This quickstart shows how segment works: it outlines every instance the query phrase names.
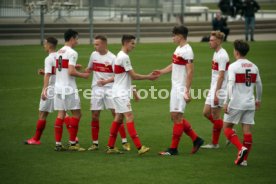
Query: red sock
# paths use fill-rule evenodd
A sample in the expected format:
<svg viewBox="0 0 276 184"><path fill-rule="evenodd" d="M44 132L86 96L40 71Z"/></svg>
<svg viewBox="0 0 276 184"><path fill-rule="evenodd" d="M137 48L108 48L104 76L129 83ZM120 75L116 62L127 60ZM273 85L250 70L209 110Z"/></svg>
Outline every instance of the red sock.
<svg viewBox="0 0 276 184"><path fill-rule="evenodd" d="M184 126L183 123L174 123L173 129L173 133L172 140L170 148L174 148L173 149L177 148L181 137L183 133Z"/></svg>
<svg viewBox="0 0 276 184"><path fill-rule="evenodd" d="M99 121L92 121L91 124L91 128L92 140L94 141L98 141L99 129Z"/></svg>
<svg viewBox="0 0 276 184"><path fill-rule="evenodd" d="M68 131L68 133L70 133L69 128L70 116L67 116L64 118L64 122Z"/></svg>
<svg viewBox="0 0 276 184"><path fill-rule="evenodd" d="M80 119L73 117L71 117L69 123L69 135L70 133L69 140L73 142L77 141L76 140L76 138L78 131L78 126Z"/></svg>
<svg viewBox="0 0 276 184"><path fill-rule="evenodd" d="M34 139L37 141L41 139L40 138L42 134L46 124L46 120L38 120L37 123L36 130L35 134L33 138Z"/></svg>
<svg viewBox="0 0 276 184"><path fill-rule="evenodd" d="M190 123L185 119L183 119L182 124L183 122L184 130L185 134L189 136L192 140L193 141L195 141L198 136L197 135L193 130L191 127Z"/></svg>
<svg viewBox="0 0 276 184"><path fill-rule="evenodd" d="M238 137L234 130L231 128L225 128L224 133L226 137L230 142L236 146L238 150L241 150L242 146L241 142L240 142Z"/></svg>
<svg viewBox="0 0 276 184"><path fill-rule="evenodd" d="M108 141L108 145L109 147L114 148L114 147L116 140L118 131L121 125L121 124L116 122L112 122L110 130L110 136Z"/></svg>
<svg viewBox="0 0 276 184"><path fill-rule="evenodd" d="M125 139L126 137L126 133L124 125L124 123L121 123L121 125L119 129L119 132L122 139Z"/></svg>
<svg viewBox="0 0 276 184"><path fill-rule="evenodd" d="M59 118L56 118L55 125L54 124L55 134L55 138L56 142L61 142L62 135L63 129L63 120Z"/></svg>
<svg viewBox="0 0 276 184"><path fill-rule="evenodd" d="M214 123L214 120L212 114L210 114L208 118L211 122L212 123Z"/></svg>
<svg viewBox="0 0 276 184"><path fill-rule="evenodd" d="M245 155L244 160L247 160L247 158L252 146L252 141L253 143L252 138L252 134L244 134L243 146L245 146L248 150L247 154Z"/></svg>
<svg viewBox="0 0 276 184"><path fill-rule="evenodd" d="M139 149L143 146L142 145L136 131L134 124L134 122L129 122L127 123L126 123L129 134L133 141L137 149Z"/></svg>
<svg viewBox="0 0 276 184"><path fill-rule="evenodd" d="M214 144L218 144L221 131L222 127L223 127L223 123L222 119L220 119L212 121L214 122L213 127L212 142Z"/></svg>

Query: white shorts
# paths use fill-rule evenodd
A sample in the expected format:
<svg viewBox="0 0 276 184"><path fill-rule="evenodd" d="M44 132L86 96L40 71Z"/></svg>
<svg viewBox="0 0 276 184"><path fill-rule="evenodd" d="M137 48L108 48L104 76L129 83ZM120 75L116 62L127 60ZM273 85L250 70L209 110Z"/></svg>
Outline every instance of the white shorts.
<svg viewBox="0 0 276 184"><path fill-rule="evenodd" d="M225 94L219 94L219 103L218 105L214 105L214 97L215 93L214 90L209 90L209 92L205 102L206 105L210 105L212 109L213 108L216 108L223 107L224 102L226 97Z"/></svg>
<svg viewBox="0 0 276 184"><path fill-rule="evenodd" d="M184 91L180 91L176 89L173 88L171 91L170 98L170 112L179 112L184 113L186 105L186 101L184 99Z"/></svg>
<svg viewBox="0 0 276 184"><path fill-rule="evenodd" d="M131 112L132 110L131 106L130 99L129 97L117 97L113 98L113 100L115 109L115 113L120 113Z"/></svg>
<svg viewBox="0 0 276 184"><path fill-rule="evenodd" d="M96 86L92 88L91 106L90 110L99 110L110 109L114 109L114 105L112 95L112 86L106 87L102 87Z"/></svg>
<svg viewBox="0 0 276 184"><path fill-rule="evenodd" d="M253 125L255 124L254 120L255 110L241 110L229 108L228 110L228 114L224 114L224 122L226 122L236 124L241 123L245 124L249 124Z"/></svg>
<svg viewBox="0 0 276 184"><path fill-rule="evenodd" d="M44 112L51 112L49 113L53 112L54 108L54 99L46 99L45 101L41 99L40 98L39 111Z"/></svg>
<svg viewBox="0 0 276 184"><path fill-rule="evenodd" d="M62 110L66 111L69 110L75 110L80 109L80 99L78 94L76 93L68 95L56 94L55 93L54 102L54 109L57 110Z"/></svg>

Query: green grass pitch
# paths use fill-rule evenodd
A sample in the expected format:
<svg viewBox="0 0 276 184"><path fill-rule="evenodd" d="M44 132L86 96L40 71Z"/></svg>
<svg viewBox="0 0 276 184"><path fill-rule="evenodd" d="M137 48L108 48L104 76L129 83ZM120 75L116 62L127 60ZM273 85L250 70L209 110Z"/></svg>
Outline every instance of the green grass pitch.
<svg viewBox="0 0 276 184"><path fill-rule="evenodd" d="M37 69L43 67L43 62L46 55L41 46L1 46L0 69L0 113L0 181L4 184L24 183L29 184L69 184L88 183L105 184L118 183L144 184L181 183L194 184L241 183L256 184L261 183L268 184L276 183L274 174L276 170L275 143L276 133L275 115L276 85L275 58L276 42L258 42L250 43L251 48L248 58L257 64L260 70L264 88L261 110L257 112L255 118L256 124L253 130L253 148L248 160L249 166L245 168L235 166L233 162L237 152L234 146L224 147L226 138L222 135L220 141L221 148L217 150L201 150L195 155L190 154L192 143L187 136L183 135L179 147L180 155L172 157L161 157L156 154L170 146L172 126L169 114L169 99L160 99L156 100L148 99L133 104L136 127L142 143L150 147L151 151L146 155L138 156L131 139L127 137L132 147L131 151L121 155L105 155L105 150L108 138L110 124L112 120L111 113L107 111L102 111L100 126L100 149L96 152L54 152L54 130L53 126L57 112L51 114L48 118L47 125L41 140L42 144L38 146L31 146L23 145L23 140L29 138L34 134L38 113L38 107L42 84L42 77L37 75ZM172 54L176 45L165 44L138 44L135 50L130 55L135 71L146 74L155 69L164 67L170 63ZM191 43L195 54L195 70L192 89L205 89L209 87L210 80L212 51L206 43ZM185 115L197 133L209 143L211 137L211 124L201 115L205 99L195 100L190 103L186 109ZM90 101L82 98L82 116L78 136L82 146L88 148L91 143L90 123L91 119ZM170 89L170 74L162 77L157 81L133 81L138 89L149 89L152 84L159 89ZM81 45L75 48L79 54L78 63L86 66L93 47L88 45ZM78 88L85 89L90 88L92 78L88 80L77 79ZM233 50L232 43L228 42L223 45L227 50L233 63ZM117 53L121 45L113 44L109 47L112 52ZM64 126L63 142L66 143L68 139L68 134ZM238 133L241 137L241 127L236 127ZM120 139L118 135L117 146L120 147Z"/></svg>

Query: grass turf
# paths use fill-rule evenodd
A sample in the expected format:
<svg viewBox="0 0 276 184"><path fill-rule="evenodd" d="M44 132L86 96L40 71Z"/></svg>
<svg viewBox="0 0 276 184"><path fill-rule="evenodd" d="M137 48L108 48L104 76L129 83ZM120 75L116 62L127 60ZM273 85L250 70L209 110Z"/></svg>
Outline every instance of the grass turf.
<svg viewBox="0 0 276 184"><path fill-rule="evenodd" d="M161 157L156 154L169 146L171 138L172 126L169 115L169 99L160 99L156 100L148 99L133 104L136 126L139 135L143 144L151 147L151 151L146 155L138 156L130 137L127 138L132 145L132 150L122 155L108 155L104 153L108 138L110 124L112 120L110 112L104 110L101 115L100 140L100 150L96 152L73 153L69 152L54 152L54 133L53 128L56 112L49 115L46 128L42 137L42 146L31 146L23 145L23 140L31 137L34 133L38 112L37 113L42 84L42 77L36 74L37 69L43 67L43 61L46 54L41 46L1 46L0 91L1 104L0 109L1 114L0 123L0 179L1 183L41 183L75 183L122 183L131 183L135 184L148 183L187 183L191 184L198 183L245 183L275 183L274 173L276 169L276 159L273 155L276 150L274 143L276 126L274 122L275 103L276 93L274 69L276 42L255 42L250 44L251 48L248 58L257 64L260 70L264 90L261 110L256 113L255 124L253 131L253 147L249 159L249 164L247 168L238 167L233 164L237 152L234 146L224 147L225 138L222 134L220 142L221 148L217 150L201 150L195 155L190 154L192 144L189 138L183 134L179 149L181 155L172 157ZM175 44L139 44L130 56L135 70L140 73L148 73L154 69L164 67L170 63L172 54L175 48ZM205 89L209 87L211 62L213 52L206 43L191 43L195 54L195 72L192 87L196 89ZM201 114L204 103L204 99L192 101L186 109L185 115L197 133L209 143L211 137L211 124ZM90 125L91 117L89 100L82 99L82 116L78 136L83 147L89 147L91 143ZM138 89L149 89L152 84L159 89L170 89L170 74L162 77L157 81L133 81ZM87 45L81 45L76 48L79 54L78 63L86 66L90 54L93 48ZM77 79L78 88L85 89L90 88L91 80ZM232 51L232 44L228 42L224 46L233 60ZM120 45L110 45L110 50L117 54ZM64 127L63 141L66 143L68 139L68 133ZM242 131L238 125L237 130L240 136ZM118 135L117 146L120 147L120 139Z"/></svg>

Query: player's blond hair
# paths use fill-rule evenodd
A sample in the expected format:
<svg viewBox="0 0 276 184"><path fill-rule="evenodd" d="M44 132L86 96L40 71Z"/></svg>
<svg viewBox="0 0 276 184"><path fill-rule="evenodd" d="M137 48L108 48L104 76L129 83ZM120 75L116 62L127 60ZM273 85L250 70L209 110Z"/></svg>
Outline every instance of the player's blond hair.
<svg viewBox="0 0 276 184"><path fill-rule="evenodd" d="M212 31L211 34L211 36L213 36L218 39L222 41L224 40L225 34L223 32L217 31Z"/></svg>

